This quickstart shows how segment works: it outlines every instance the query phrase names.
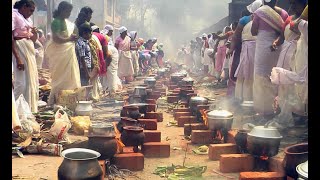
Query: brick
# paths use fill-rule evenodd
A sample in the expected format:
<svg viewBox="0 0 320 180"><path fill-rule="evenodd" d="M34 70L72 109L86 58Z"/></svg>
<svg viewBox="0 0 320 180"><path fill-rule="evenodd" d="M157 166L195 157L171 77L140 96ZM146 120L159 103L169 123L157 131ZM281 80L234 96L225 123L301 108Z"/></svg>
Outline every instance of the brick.
<svg viewBox="0 0 320 180"><path fill-rule="evenodd" d="M184 134L185 136L189 136L191 135L191 131L194 130L208 130L208 127L206 126L202 123L190 123L192 124L187 123L189 124L184 124Z"/></svg>
<svg viewBox="0 0 320 180"><path fill-rule="evenodd" d="M269 164L268 162L268 164L269 168L268 166L269 171L274 172L278 172L284 174L286 174L284 166L283 158L276 157L272 157L268 159Z"/></svg>
<svg viewBox="0 0 320 180"><path fill-rule="evenodd" d="M155 99L156 100L160 98L160 95L153 95L151 94L146 96L148 97L146 98L151 99Z"/></svg>
<svg viewBox="0 0 320 180"><path fill-rule="evenodd" d="M105 160L99 160L99 162L98 160L99 164L101 167L103 174L101 180L104 180L104 178L106 175L106 169Z"/></svg>
<svg viewBox="0 0 320 180"><path fill-rule="evenodd" d="M209 147L209 151L208 155L210 160L218 160L220 159L220 155L225 154L234 154L238 153L236 144L229 143L226 143L222 144L210 144Z"/></svg>
<svg viewBox="0 0 320 180"><path fill-rule="evenodd" d="M194 144L208 144L213 143L213 135L211 130L192 130L191 135L191 142Z"/></svg>
<svg viewBox="0 0 320 180"><path fill-rule="evenodd" d="M175 102L179 101L179 96L167 96L167 102L170 103L177 103Z"/></svg>
<svg viewBox="0 0 320 180"><path fill-rule="evenodd" d="M178 88L178 86L176 85L169 85L168 88L170 90L175 90L173 89Z"/></svg>
<svg viewBox="0 0 320 180"><path fill-rule="evenodd" d="M157 119L138 119L139 124L142 125L145 130L157 130Z"/></svg>
<svg viewBox="0 0 320 180"><path fill-rule="evenodd" d="M153 130L144 130L144 136L145 134L144 142L161 142L161 131Z"/></svg>
<svg viewBox="0 0 320 180"><path fill-rule="evenodd" d="M147 104L146 107L146 112L156 112L156 104Z"/></svg>
<svg viewBox="0 0 320 180"><path fill-rule="evenodd" d="M220 158L220 171L223 173L232 173L239 172L252 171L254 167L254 157L248 154L222 154Z"/></svg>
<svg viewBox="0 0 320 180"><path fill-rule="evenodd" d="M132 171L140 171L144 169L144 155L141 153L127 153L125 154L115 154L111 162L119 168L122 169L128 169Z"/></svg>
<svg viewBox="0 0 320 180"><path fill-rule="evenodd" d="M282 180L284 179L284 175L280 173L276 172L240 172L239 180Z"/></svg>
<svg viewBox="0 0 320 180"><path fill-rule="evenodd" d="M231 143L236 144L235 139L236 133L237 135L237 130L229 130L228 133L227 143Z"/></svg>
<svg viewBox="0 0 320 180"><path fill-rule="evenodd" d="M178 125L178 127L184 127L184 124L192 123L196 123L197 121L195 116L181 116L177 119Z"/></svg>
<svg viewBox="0 0 320 180"><path fill-rule="evenodd" d="M178 112L190 112L192 111L188 108L177 108L173 109L173 112L174 114Z"/></svg>
<svg viewBox="0 0 320 180"><path fill-rule="evenodd" d="M161 92L159 91L152 91L152 95L157 95L161 96Z"/></svg>
<svg viewBox="0 0 320 180"><path fill-rule="evenodd" d="M162 122L163 120L163 113L159 112L146 112L145 117L144 115L144 119L157 119L158 122Z"/></svg>
<svg viewBox="0 0 320 180"><path fill-rule="evenodd" d="M181 90L182 89L176 89L169 91L173 93L178 93L179 94Z"/></svg>
<svg viewBox="0 0 320 180"><path fill-rule="evenodd" d="M134 153L133 148L133 146L124 146L122 149L122 153L125 153L123 154L128 153Z"/></svg>
<svg viewBox="0 0 320 180"><path fill-rule="evenodd" d="M146 103L149 104L156 104L156 100L154 99L146 99Z"/></svg>
<svg viewBox="0 0 320 180"><path fill-rule="evenodd" d="M166 93L166 88L161 88L163 87L159 88L157 86L155 90L161 92L162 93Z"/></svg>
<svg viewBox="0 0 320 180"><path fill-rule="evenodd" d="M170 143L166 142L146 142L148 143L144 143L142 147L142 151L146 158L147 157L169 157L170 155Z"/></svg>
<svg viewBox="0 0 320 180"><path fill-rule="evenodd" d="M184 116L192 116L192 113L190 112L177 112L175 113L174 114L174 119L177 121L179 117Z"/></svg>

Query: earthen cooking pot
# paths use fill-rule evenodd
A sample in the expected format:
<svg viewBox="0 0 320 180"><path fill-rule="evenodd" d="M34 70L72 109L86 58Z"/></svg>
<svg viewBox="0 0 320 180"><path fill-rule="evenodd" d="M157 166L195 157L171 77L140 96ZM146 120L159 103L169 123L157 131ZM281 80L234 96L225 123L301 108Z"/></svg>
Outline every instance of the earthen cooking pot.
<svg viewBox="0 0 320 180"><path fill-rule="evenodd" d="M126 146L133 146L133 148L134 152L138 152L138 146L143 145L145 136L142 127L132 126L126 126L121 134L121 140L125 145Z"/></svg>

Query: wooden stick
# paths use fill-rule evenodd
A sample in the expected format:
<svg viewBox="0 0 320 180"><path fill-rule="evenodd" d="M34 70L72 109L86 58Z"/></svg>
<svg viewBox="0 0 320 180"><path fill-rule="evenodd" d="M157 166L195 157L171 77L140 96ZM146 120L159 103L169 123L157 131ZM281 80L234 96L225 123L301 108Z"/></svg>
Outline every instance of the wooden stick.
<svg viewBox="0 0 320 180"><path fill-rule="evenodd" d="M188 146L188 142L187 144L184 157L183 163L183 167L185 167L186 153L187 155Z"/></svg>

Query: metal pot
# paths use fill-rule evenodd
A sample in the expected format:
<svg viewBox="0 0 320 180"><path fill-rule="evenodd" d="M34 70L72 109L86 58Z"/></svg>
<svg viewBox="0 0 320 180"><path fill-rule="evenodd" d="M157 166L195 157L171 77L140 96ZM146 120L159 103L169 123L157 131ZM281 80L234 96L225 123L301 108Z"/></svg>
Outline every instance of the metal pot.
<svg viewBox="0 0 320 180"><path fill-rule="evenodd" d="M156 83L156 79L153 77L148 77L144 80L144 84L148 85L149 88L153 88L154 87Z"/></svg>
<svg viewBox="0 0 320 180"><path fill-rule="evenodd" d="M149 104L145 103L136 103L132 104L129 105L133 106L137 106L139 108L139 112L143 114L145 114L147 111L147 105Z"/></svg>
<svg viewBox="0 0 320 180"><path fill-rule="evenodd" d="M185 76L183 74L179 73L175 73L171 75L170 78L172 82L179 83Z"/></svg>
<svg viewBox="0 0 320 180"><path fill-rule="evenodd" d="M97 123L92 123L89 128L89 134L98 135L110 136L111 137L115 136L115 134L114 127L112 123L96 122Z"/></svg>
<svg viewBox="0 0 320 180"><path fill-rule="evenodd" d="M241 104L242 111L243 110L247 112L253 112L254 111L253 106L254 108L253 101L243 101Z"/></svg>
<svg viewBox="0 0 320 180"><path fill-rule="evenodd" d="M233 120L233 114L230 112L226 110L222 110L222 108L217 109L219 110L214 110L207 113L208 119L208 125L210 130L219 130L221 129L230 130L232 126Z"/></svg>
<svg viewBox="0 0 320 180"><path fill-rule="evenodd" d="M183 86L189 86L187 85L193 86L194 80L190 77L186 77L182 79L180 85Z"/></svg>
<svg viewBox="0 0 320 180"><path fill-rule="evenodd" d="M134 90L133 95L140 96L146 96L147 94L146 87L140 86L136 86Z"/></svg>
<svg viewBox="0 0 320 180"><path fill-rule="evenodd" d="M121 140L125 145L126 146L133 146L133 148L134 152L138 152L138 146L143 145L145 136L142 127L132 126L127 126L123 128L124 130L121 134Z"/></svg>
<svg viewBox="0 0 320 180"><path fill-rule="evenodd" d="M157 72L158 76L163 77L165 76L166 70L165 68L161 68L160 70L159 68Z"/></svg>
<svg viewBox="0 0 320 180"><path fill-rule="evenodd" d="M236 145L237 145L240 152L243 153L247 153L247 135L248 131L243 129L241 129L237 131L237 135L236 133L234 140L235 138Z"/></svg>
<svg viewBox="0 0 320 180"><path fill-rule="evenodd" d="M308 160L308 143L299 143L301 144L296 144L285 148L284 151L285 155L284 162L284 167L287 175L293 178L298 178L298 174L296 171L296 166Z"/></svg>
<svg viewBox="0 0 320 180"><path fill-rule="evenodd" d="M198 111L197 106L200 105L206 105L208 104L208 100L205 98L197 96L193 97L191 97L189 102L189 106L193 115L196 115L197 113L197 109Z"/></svg>
<svg viewBox="0 0 320 180"><path fill-rule="evenodd" d="M278 154L280 143L282 137L277 128L273 127L268 127L268 123L264 126L256 126L248 133L247 140L247 147L250 154L257 156L263 156L272 157Z"/></svg>
<svg viewBox="0 0 320 180"><path fill-rule="evenodd" d="M115 134L114 136L96 135L88 135L88 148L96 151L100 153L102 155L97 159L101 160L104 160L109 159L113 157L117 151L117 142L115 138Z"/></svg>
<svg viewBox="0 0 320 180"><path fill-rule="evenodd" d="M99 164L98 159L101 155L100 153L93 150L82 148L73 148L65 150L61 154L64 159L58 169L58 179L61 180L95 180L99 180L103 177L103 173L100 165Z"/></svg>
<svg viewBox="0 0 320 180"><path fill-rule="evenodd" d="M75 110L76 115L81 116L91 116L93 110L92 105L92 101L78 101Z"/></svg>
<svg viewBox="0 0 320 180"><path fill-rule="evenodd" d="M298 174L298 180L308 180L308 161L307 161L303 163L298 165L296 168L296 170Z"/></svg>

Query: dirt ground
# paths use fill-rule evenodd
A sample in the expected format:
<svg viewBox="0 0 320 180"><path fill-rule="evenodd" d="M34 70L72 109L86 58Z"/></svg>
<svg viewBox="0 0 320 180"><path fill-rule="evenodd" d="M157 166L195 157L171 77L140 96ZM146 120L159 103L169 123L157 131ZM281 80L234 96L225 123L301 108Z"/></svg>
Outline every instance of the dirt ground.
<svg viewBox="0 0 320 180"><path fill-rule="evenodd" d="M193 165L207 166L207 170L203 175L203 179L215 179L219 180L230 179L238 179L239 173L231 173L223 174L229 177L228 178L213 172L215 171L219 172L219 161L213 161L209 160L208 155L198 155L193 153L192 150L198 148L183 137L183 127L167 126L168 122L173 119L172 113L167 112L168 107L160 107L157 111L163 112L164 121L158 123L158 128L161 132L161 140L164 141L170 142L170 147L171 149L169 158L144 158L144 171L133 172L135 176L128 177L124 179L164 179L153 173L157 166L178 165L182 165L185 157L185 150L187 149L185 164L186 166ZM23 158L13 155L12 158L12 169L13 179L18 179L18 177L28 179L42 179L53 180L57 179L57 171L64 158L60 157L43 155L32 155L28 154ZM204 86L207 84L196 84L195 86L199 95L204 97L208 97L214 100L213 104L222 108L228 110L234 114L233 128L240 128L245 122L254 122L254 115L244 115L242 111L237 107L234 107L224 101L226 94L226 89L213 89L212 87ZM293 128L285 134L281 144L278 156L284 158L283 147L303 141L302 136L307 130L306 128ZM99 120L103 120L115 118L119 116L121 106L113 107L107 107L99 106L98 102L94 109L95 113L91 121ZM70 134L69 136L71 140L84 140L87 138L83 136L77 136ZM203 82L212 82L212 78L205 79L200 77L194 77L196 80L201 78ZM133 83L138 84L143 81L138 82Z"/></svg>

